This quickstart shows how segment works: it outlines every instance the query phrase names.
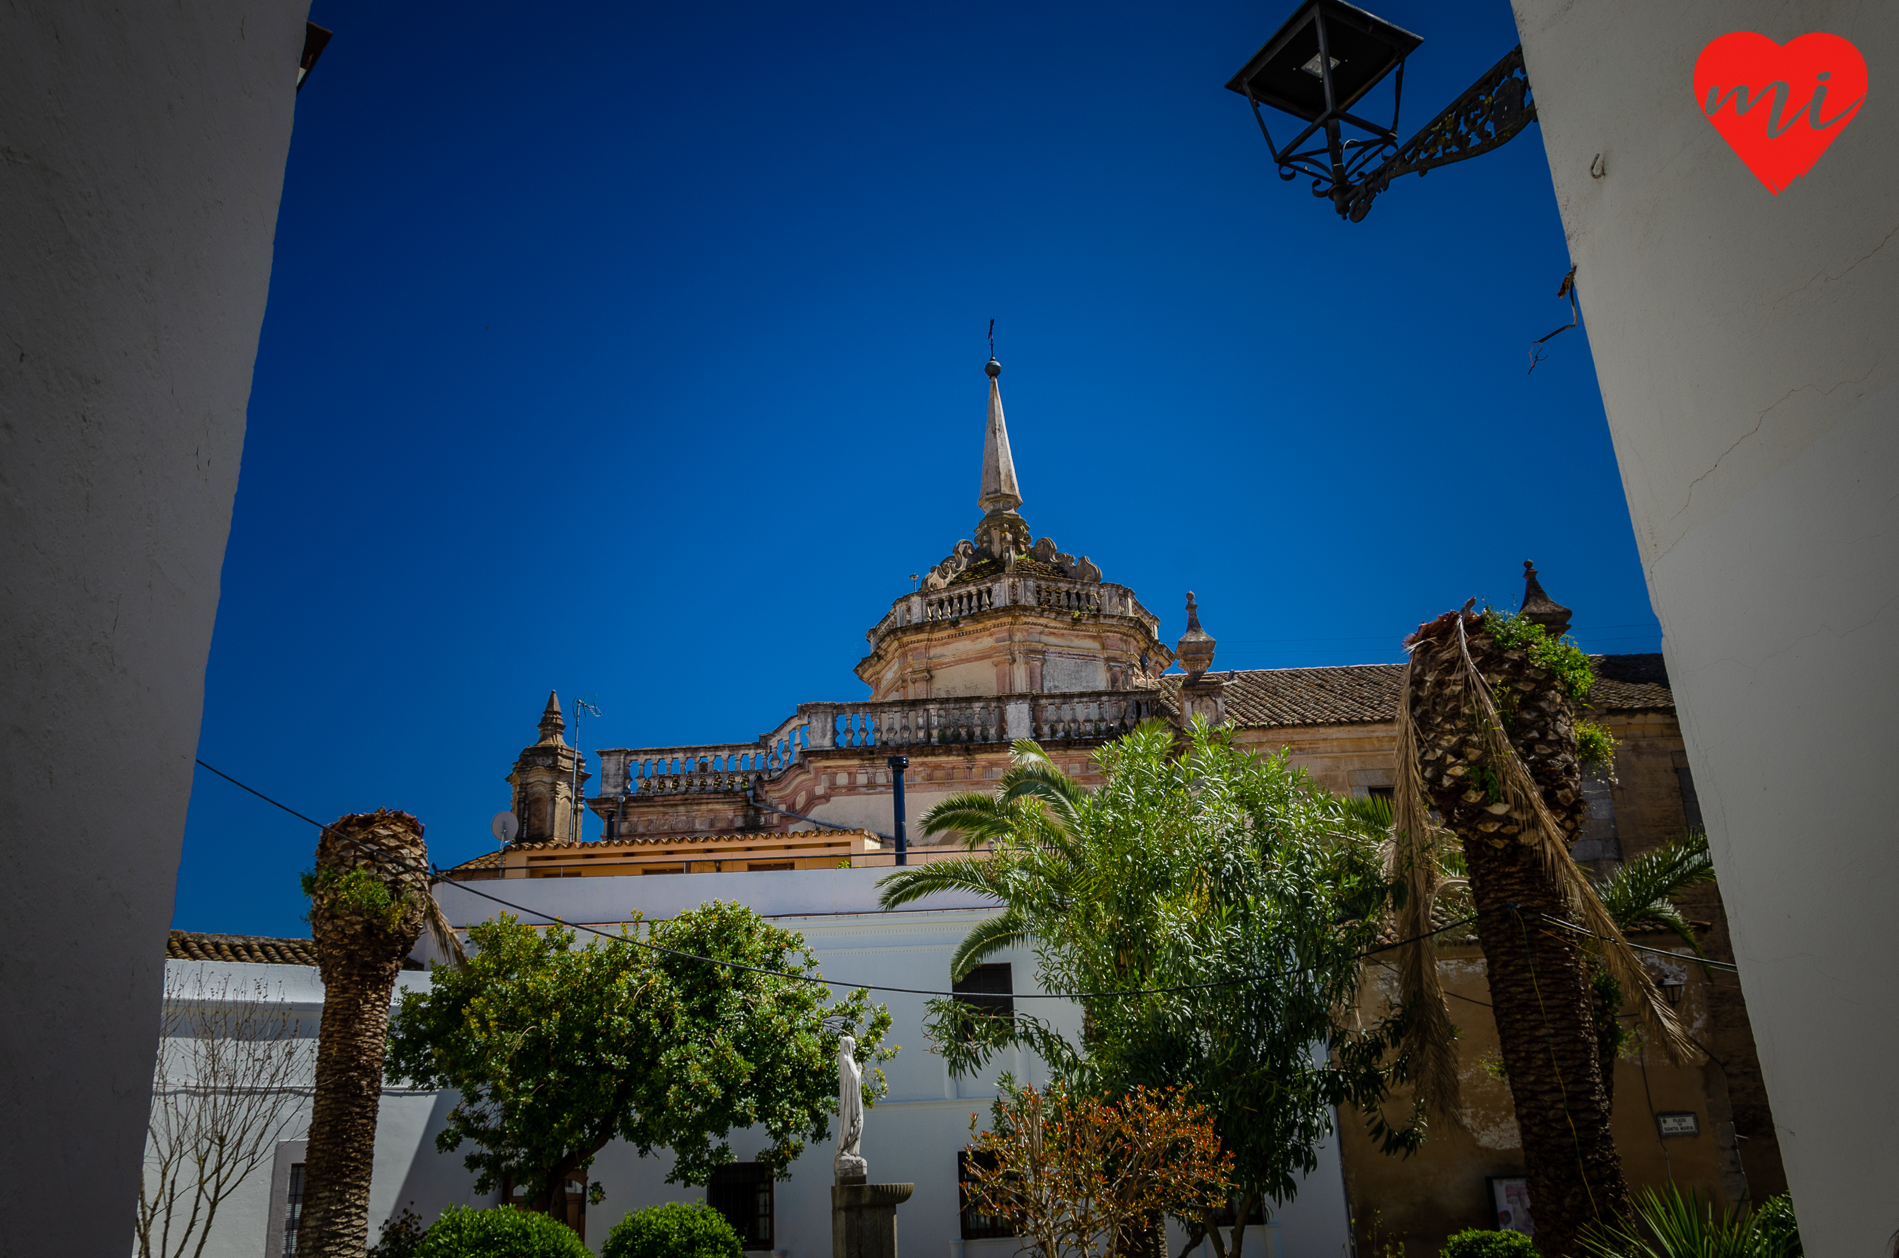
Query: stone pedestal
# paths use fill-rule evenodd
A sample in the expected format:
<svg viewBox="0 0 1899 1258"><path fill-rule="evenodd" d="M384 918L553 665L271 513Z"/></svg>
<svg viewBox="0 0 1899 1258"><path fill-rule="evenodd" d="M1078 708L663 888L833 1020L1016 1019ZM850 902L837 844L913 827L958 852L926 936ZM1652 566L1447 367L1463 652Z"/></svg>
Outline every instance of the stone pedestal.
<svg viewBox="0 0 1899 1258"><path fill-rule="evenodd" d="M864 1175L839 1175L832 1189L832 1258L898 1258L896 1208L914 1193L914 1184L870 1184Z"/></svg>

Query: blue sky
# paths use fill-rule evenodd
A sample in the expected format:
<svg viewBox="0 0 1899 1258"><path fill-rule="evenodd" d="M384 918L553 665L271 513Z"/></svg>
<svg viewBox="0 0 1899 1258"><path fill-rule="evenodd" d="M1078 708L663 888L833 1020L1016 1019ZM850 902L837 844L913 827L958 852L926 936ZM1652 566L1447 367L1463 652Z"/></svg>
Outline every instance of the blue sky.
<svg viewBox="0 0 1899 1258"><path fill-rule="evenodd" d="M1245 102L1222 87L1292 5L603 5L430 7L317 0L311 18L337 32L299 104L208 680L200 756L317 818L386 806L417 813L442 864L479 854L549 689L595 694L605 716L582 729L585 749L751 739L806 700L856 698L864 631L976 522L990 317L1029 525L1136 590L1174 638L1192 588L1225 668L1394 661L1408 629L1473 595L1515 605L1527 556L1593 651L1659 649L1584 333L1563 334L1531 375L1527 345L1569 318L1555 288L1570 265L1537 127L1494 154L1396 184L1356 226L1275 173ZM200 770L192 802L174 921L188 929L298 935L315 832ZM1407 70L1404 132L1414 130L1517 42L1506 1L1380 0L1377 12L1425 37Z"/></svg>

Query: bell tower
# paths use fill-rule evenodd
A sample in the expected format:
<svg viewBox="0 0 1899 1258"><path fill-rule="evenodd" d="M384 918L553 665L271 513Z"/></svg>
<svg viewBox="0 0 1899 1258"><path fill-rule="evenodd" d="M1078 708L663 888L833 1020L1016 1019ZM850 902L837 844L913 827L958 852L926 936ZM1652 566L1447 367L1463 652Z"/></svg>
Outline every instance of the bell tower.
<svg viewBox="0 0 1899 1258"><path fill-rule="evenodd" d="M523 749L507 779L513 789L512 811L521 825L516 843L565 842L574 837L573 791L578 763L578 781L583 789L590 776L577 749L566 746L563 738L564 718L556 694L552 690L540 720L538 742Z"/></svg>

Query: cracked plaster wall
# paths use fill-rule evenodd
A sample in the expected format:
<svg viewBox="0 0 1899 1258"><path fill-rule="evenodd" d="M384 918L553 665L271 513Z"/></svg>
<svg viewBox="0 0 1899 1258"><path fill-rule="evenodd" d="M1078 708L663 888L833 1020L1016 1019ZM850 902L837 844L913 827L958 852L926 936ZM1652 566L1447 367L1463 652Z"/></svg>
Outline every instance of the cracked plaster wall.
<svg viewBox="0 0 1899 1258"><path fill-rule="evenodd" d="M304 29L303 3L147 5L68 0L55 4L0 3L0 536L0 634L6 665L0 684L0 1253L124 1255L129 1249L156 1045L165 945L200 722L204 677L268 282ZM84 1209L48 1209L49 1192L84 1192Z"/></svg>
<svg viewBox="0 0 1899 1258"><path fill-rule="evenodd" d="M1669 4L1514 0L1599 380L1714 854L1787 1172L1809 1251L1817 1256L1886 1254L1899 1223L1899 1155L1889 1135L1899 1123L1899 1091L1889 1085L1890 1046L1899 1030L1899 959L1883 931L1899 888L1899 846L1886 793L1899 665L1899 618L1893 614L1899 513L1899 177L1892 163L1899 104L1887 85L1899 63L1899 8L1887 3L1696 0ZM1690 90L1693 61L1707 41L1732 30L1756 30L1782 42L1811 30L1843 34L1862 50L1873 76L1867 104L1807 175L1771 196L1700 114ZM1608 174L1589 177L1597 153Z"/></svg>

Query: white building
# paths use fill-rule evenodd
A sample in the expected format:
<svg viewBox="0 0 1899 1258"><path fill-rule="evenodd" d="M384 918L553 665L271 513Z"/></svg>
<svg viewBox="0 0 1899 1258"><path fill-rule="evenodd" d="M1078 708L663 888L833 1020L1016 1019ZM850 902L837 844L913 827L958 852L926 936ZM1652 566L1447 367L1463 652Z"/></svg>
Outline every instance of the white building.
<svg viewBox="0 0 1899 1258"><path fill-rule="evenodd" d="M876 884L888 870L864 868L668 877L614 876L441 885L437 895L453 922L464 925L490 917L498 907L475 892L497 894L521 908L524 920L615 927L636 906L649 918L667 917L713 898L747 904L774 924L803 934L826 976L860 984L948 991L950 954L970 927L994 911L971 899L940 896L927 908L883 912L876 907ZM877 993L894 1017L889 1041L903 1048L885 1068L890 1093L868 1113L863 1148L874 1182L913 1182L916 1192L898 1211L900 1240L906 1253L949 1257L1015 1253L1013 1239L966 1239L958 1191L958 1153L969 1141L972 1114L986 1126L997 1074L1008 1071L1024 1082L1046 1082L1043 1065L1025 1054L998 1063L989 1078L956 1080L928 1049L923 1032L925 996ZM442 1155L434 1147L452 1096L408 1090L392 1079L384 1087L371 1206L372 1227L406 1207L431 1220L450 1204L490 1205L499 1197L476 1198L461 1154ZM1265 1230L1248 1229L1248 1253L1276 1258L1336 1258L1348 1243L1346 1206L1336 1141L1328 1141L1296 1200L1277 1208ZM208 1258L276 1258L289 1252L283 1240L303 1140L283 1140L271 1167L254 1175L223 1209L205 1252ZM819 1258L830 1250L831 1145L809 1147L787 1181L772 1185L767 1206L770 1250L799 1258ZM665 1183L669 1160L644 1158L617 1141L600 1154L590 1175L606 1189L605 1201L586 1210L585 1238L596 1251L613 1224L631 1210L660 1202L702 1200L707 1189ZM303 1017L303 1034L315 1036L323 991L314 967L240 960L174 960L166 966L174 982L202 976L246 986L260 978ZM1018 1005L1078 1030L1079 1016L1070 1001L1036 1001L1030 957L1019 953L1005 959ZM261 958L266 946L283 956L303 941L245 941L178 935L172 951ZM425 971L403 973L397 991L426 986ZM755 1152L741 1131L730 1142L740 1160Z"/></svg>

